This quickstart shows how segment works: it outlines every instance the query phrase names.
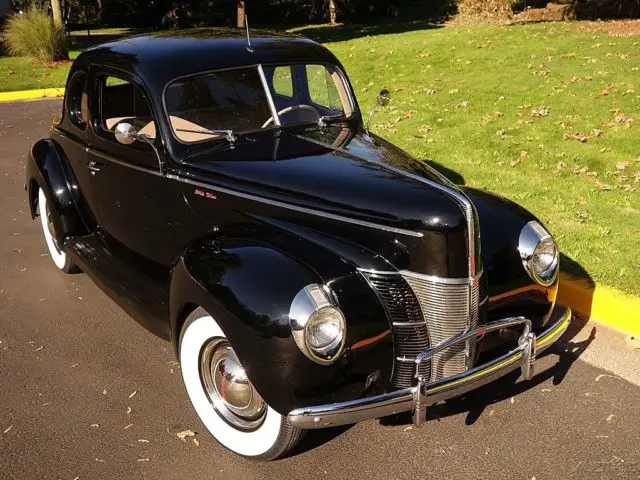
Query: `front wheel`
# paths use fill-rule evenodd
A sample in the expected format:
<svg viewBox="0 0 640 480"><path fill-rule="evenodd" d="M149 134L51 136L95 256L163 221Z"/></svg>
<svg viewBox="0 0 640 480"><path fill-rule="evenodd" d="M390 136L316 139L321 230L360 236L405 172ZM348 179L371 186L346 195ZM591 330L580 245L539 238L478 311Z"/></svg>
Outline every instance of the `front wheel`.
<svg viewBox="0 0 640 480"><path fill-rule="evenodd" d="M207 429L223 446L236 453L248 458L267 461L275 459L285 454L297 444L302 435L303 431L291 425L286 418L271 408L262 398L254 388L225 335L213 318L203 308L197 308L186 320L181 331L179 346L179 352L182 375L188 395L195 410Z"/></svg>
<svg viewBox="0 0 640 480"><path fill-rule="evenodd" d="M46 244L48 248L49 254L54 264L62 271L66 273L76 273L80 271L78 267L72 262L68 255L64 252L63 247L58 244L55 233L54 226L44 190L40 188L38 194L38 205L42 228Z"/></svg>

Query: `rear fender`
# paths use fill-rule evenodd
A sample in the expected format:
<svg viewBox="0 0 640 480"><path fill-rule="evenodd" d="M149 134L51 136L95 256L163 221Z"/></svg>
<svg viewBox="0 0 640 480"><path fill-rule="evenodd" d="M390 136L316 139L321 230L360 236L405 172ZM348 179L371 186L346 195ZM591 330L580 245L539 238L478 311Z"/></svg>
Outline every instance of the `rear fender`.
<svg viewBox="0 0 640 480"><path fill-rule="evenodd" d="M42 139L35 143L30 150L26 170L26 182L25 187L27 191L31 216L35 218L38 214L38 189L42 189L47 200L55 229L57 240L61 245L65 237L88 234L88 229L83 220L77 207L79 192L72 170L70 169L62 151L52 139Z"/></svg>

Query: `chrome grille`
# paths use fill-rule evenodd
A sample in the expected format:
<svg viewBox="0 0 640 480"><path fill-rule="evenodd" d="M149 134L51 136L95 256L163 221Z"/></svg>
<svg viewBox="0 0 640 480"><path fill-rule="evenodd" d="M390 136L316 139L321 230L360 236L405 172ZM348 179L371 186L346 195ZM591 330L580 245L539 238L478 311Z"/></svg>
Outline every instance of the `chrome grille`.
<svg viewBox="0 0 640 480"><path fill-rule="evenodd" d="M418 300L409 285L404 278L396 274L376 274L366 273L366 277L370 284L378 294L382 302L393 327L392 331L395 357L415 358L418 354L430 345L428 332ZM391 383L399 387L409 386L413 383L414 373L414 363L395 361L393 369ZM424 364L425 374L430 374L430 364Z"/></svg>
<svg viewBox="0 0 640 480"><path fill-rule="evenodd" d="M418 354L427 348L460 333L470 327L474 327L478 324L480 288L479 278L471 282L465 280L440 278L414 274L409 272L395 273L364 273L371 286L375 289L383 303L392 325L395 359L391 383L399 388L414 385L415 365L413 361ZM459 373L471 368L475 355L476 344L474 339L465 344L455 345L435 355L430 362L424 362L420 367L419 373L424 377L433 381Z"/></svg>
<svg viewBox="0 0 640 480"><path fill-rule="evenodd" d="M411 287L418 299L429 333L431 344L435 345L462 332L468 328L477 326L479 290L477 280L470 285L468 281L451 280L434 277L404 275L405 279ZM455 345L435 355L432 360L431 371L431 381L451 376L464 371L471 367L475 354L475 340L471 340L464 344ZM427 373L421 370L421 375Z"/></svg>

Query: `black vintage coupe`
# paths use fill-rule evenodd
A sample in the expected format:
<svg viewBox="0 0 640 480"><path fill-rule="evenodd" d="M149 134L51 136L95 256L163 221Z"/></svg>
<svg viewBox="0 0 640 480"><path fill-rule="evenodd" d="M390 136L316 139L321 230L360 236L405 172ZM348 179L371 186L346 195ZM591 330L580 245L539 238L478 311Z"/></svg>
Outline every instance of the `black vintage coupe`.
<svg viewBox="0 0 640 480"><path fill-rule="evenodd" d="M427 406L457 396L520 368L525 379L531 378L536 355L555 342L569 325L571 310L555 304L560 256L552 236L532 214L508 200L481 190L456 186L433 169L368 131L344 68L329 50L308 39L256 31L250 40L232 30L197 30L135 37L91 48L80 55L71 67L62 112L51 127L50 136L33 144L25 173L31 216L40 218L51 259L62 272L83 271L144 327L175 344L188 396L205 426L222 445L248 458L273 459L291 450L305 430L350 423L410 411L415 425L425 422ZM384 91L379 103L389 101Z"/></svg>

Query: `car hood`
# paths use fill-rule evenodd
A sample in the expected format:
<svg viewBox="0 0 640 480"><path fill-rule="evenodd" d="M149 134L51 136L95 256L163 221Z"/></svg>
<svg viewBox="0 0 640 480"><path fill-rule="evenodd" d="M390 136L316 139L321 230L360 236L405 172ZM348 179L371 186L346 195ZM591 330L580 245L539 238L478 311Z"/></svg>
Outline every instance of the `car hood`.
<svg viewBox="0 0 640 480"><path fill-rule="evenodd" d="M412 255L404 266L424 273L451 276L466 276L466 236L467 220L462 207L456 197L465 196L462 192L432 168L378 137L357 133L345 127L330 126L322 129L290 130L264 132L251 136L242 136L232 149L222 142L187 159L184 164L189 173L203 180L213 188L220 187L276 202L349 219L386 228L397 241L414 245L419 237L422 255ZM444 254L448 249L453 250L462 262ZM404 238L402 231L416 233Z"/></svg>

